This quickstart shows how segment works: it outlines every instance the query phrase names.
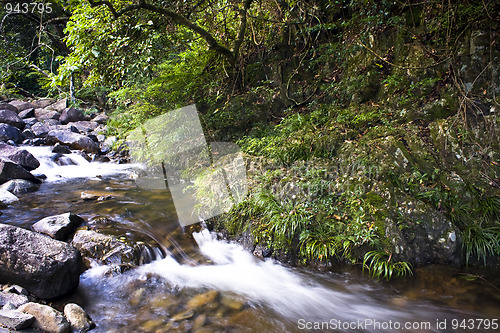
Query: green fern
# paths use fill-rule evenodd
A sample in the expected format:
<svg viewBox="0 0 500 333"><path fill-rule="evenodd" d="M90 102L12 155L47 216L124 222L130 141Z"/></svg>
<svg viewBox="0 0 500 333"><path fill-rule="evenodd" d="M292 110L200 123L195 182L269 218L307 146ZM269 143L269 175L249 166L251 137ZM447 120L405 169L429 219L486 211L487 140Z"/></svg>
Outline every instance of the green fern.
<svg viewBox="0 0 500 333"><path fill-rule="evenodd" d="M411 264L407 262L392 262L392 254L390 255L384 252L380 251L370 251L365 254L363 262L363 272L366 267L372 276L378 279L383 278L390 280L394 276L399 278L404 276L413 274Z"/></svg>

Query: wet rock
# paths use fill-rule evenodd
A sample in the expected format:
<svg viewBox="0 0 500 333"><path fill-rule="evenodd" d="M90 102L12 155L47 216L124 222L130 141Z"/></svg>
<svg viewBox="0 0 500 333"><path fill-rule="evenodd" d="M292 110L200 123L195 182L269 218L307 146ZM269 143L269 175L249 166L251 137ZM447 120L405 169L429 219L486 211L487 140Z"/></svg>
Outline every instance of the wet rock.
<svg viewBox="0 0 500 333"><path fill-rule="evenodd" d="M0 310L0 326L6 327L10 329L17 330L23 329L29 327L33 323L35 318L31 315L19 311L7 310Z"/></svg>
<svg viewBox="0 0 500 333"><path fill-rule="evenodd" d="M40 181L36 178L28 171L24 168L8 159L4 158L0 156L0 183L3 183L9 180L14 179L23 179L31 181L35 183L40 183Z"/></svg>
<svg viewBox="0 0 500 333"><path fill-rule="evenodd" d="M70 234L74 232L79 225L85 222L85 220L76 214L71 214L69 211L68 213L52 216L47 217L37 222L32 225L32 229L37 232L47 235L54 239L59 240L65 240Z"/></svg>
<svg viewBox="0 0 500 333"><path fill-rule="evenodd" d="M24 229L0 223L0 277L0 282L8 282L20 285L38 297L44 299L51 299L65 294L77 287L79 280L81 261L81 256L77 249L66 243L54 240L49 237Z"/></svg>
<svg viewBox="0 0 500 333"><path fill-rule="evenodd" d="M27 126L31 127L32 126L37 123L38 123L38 120L34 117L31 117L27 118L23 119L23 120L26 125Z"/></svg>
<svg viewBox="0 0 500 333"><path fill-rule="evenodd" d="M219 294L219 292L215 290L212 290L205 293L197 295L192 298L187 302L186 307L186 308L195 310L215 301Z"/></svg>
<svg viewBox="0 0 500 333"><path fill-rule="evenodd" d="M163 320L161 319L150 319L152 320L148 320L143 323L142 322L141 328L146 332L156 332L157 328L158 329L165 324Z"/></svg>
<svg viewBox="0 0 500 333"><path fill-rule="evenodd" d="M12 140L17 143L21 142L22 140L22 136L21 131L17 128L8 124L2 123L0 123L0 141L4 141Z"/></svg>
<svg viewBox="0 0 500 333"><path fill-rule="evenodd" d="M103 234L90 230L78 230L74 236L71 244L77 248L82 254L85 257L91 258L98 261L103 264L128 264L134 266L139 265L140 255L140 250L131 246L112 236Z"/></svg>
<svg viewBox="0 0 500 333"><path fill-rule="evenodd" d="M0 123L5 123L16 127L20 129L24 129L25 125L24 121L18 116L18 114L12 111L8 110L0 110Z"/></svg>
<svg viewBox="0 0 500 333"><path fill-rule="evenodd" d="M61 130L51 130L47 135L47 143L52 144L59 143L70 147L71 148L76 149L83 150L90 153L99 153L99 148L98 144L91 139L86 136L79 134Z"/></svg>
<svg viewBox="0 0 500 333"><path fill-rule="evenodd" d="M34 109L29 109L19 112L18 117L22 119L31 118L36 118L35 115Z"/></svg>
<svg viewBox="0 0 500 333"><path fill-rule="evenodd" d="M35 136L35 137L39 138L43 138L47 136L48 132L50 131L49 127L40 122L37 122L31 126L31 129Z"/></svg>
<svg viewBox="0 0 500 333"><path fill-rule="evenodd" d="M171 321L174 322L180 321L191 318L195 315L194 311L190 309L189 309L187 310L186 310L177 314L170 318Z"/></svg>
<svg viewBox="0 0 500 333"><path fill-rule="evenodd" d="M242 309L244 305L244 303L238 300L228 297L222 297L220 303L230 309L234 310L238 310L238 311Z"/></svg>
<svg viewBox="0 0 500 333"><path fill-rule="evenodd" d="M10 145L0 142L0 157L4 157L19 165L23 167L29 171L33 170L39 167L40 165L39 161L30 153L27 150L10 146Z"/></svg>
<svg viewBox="0 0 500 333"><path fill-rule="evenodd" d="M2 307L6 305L6 304L10 304L17 308L18 307L29 302L28 297L25 295L7 292L0 292L0 307Z"/></svg>
<svg viewBox="0 0 500 333"><path fill-rule="evenodd" d="M19 200L15 195L8 191L4 189L0 189L0 206L6 207L14 202L20 201Z"/></svg>
<svg viewBox="0 0 500 333"><path fill-rule="evenodd" d="M8 103L2 102L0 102L0 109L3 110L9 110L17 113L19 112L17 108L13 105Z"/></svg>
<svg viewBox="0 0 500 333"><path fill-rule="evenodd" d="M85 120L85 116L83 112L81 110L74 108L66 108L62 110L59 120L62 124L66 124L72 122L76 122Z"/></svg>
<svg viewBox="0 0 500 333"><path fill-rule="evenodd" d="M51 160L58 165L62 166L67 165L76 165L78 164L69 157L58 153L51 157Z"/></svg>
<svg viewBox="0 0 500 333"><path fill-rule="evenodd" d="M83 199L85 201L95 200L100 201L108 200L114 198L112 195L108 194L105 192L92 191L90 192L82 192L81 195L81 199Z"/></svg>
<svg viewBox="0 0 500 333"><path fill-rule="evenodd" d="M13 100L15 101L11 101L9 104L13 106L17 109L17 112L19 112L23 111L27 109L33 108L36 106L31 103L18 100ZM12 111L14 111L13 109Z"/></svg>
<svg viewBox="0 0 500 333"><path fill-rule="evenodd" d="M80 151L78 154L83 157L86 161L91 162L92 158L86 153L84 151Z"/></svg>
<svg viewBox="0 0 500 333"><path fill-rule="evenodd" d="M19 179L14 179L8 181L0 186L0 190L1 189L8 191L13 194L17 193L32 192L37 190L38 189L38 185L31 182L27 180Z"/></svg>
<svg viewBox="0 0 500 333"><path fill-rule="evenodd" d="M63 154L70 154L71 152L71 150L66 146L61 145L60 143L56 143L52 150L52 153Z"/></svg>
<svg viewBox="0 0 500 333"><path fill-rule="evenodd" d="M23 138L28 139L34 139L35 137L35 136L32 130L30 129L27 129L23 130L22 134Z"/></svg>
<svg viewBox="0 0 500 333"><path fill-rule="evenodd" d="M12 285L5 288L4 287L4 292L17 294L22 295L28 295L28 291L24 288L18 285Z"/></svg>
<svg viewBox="0 0 500 333"><path fill-rule="evenodd" d="M193 328L194 330L202 328L206 324L207 318L206 314L200 314L194 319Z"/></svg>
<svg viewBox="0 0 500 333"><path fill-rule="evenodd" d="M58 112L53 110L42 108L37 108L34 110L35 116L38 120L43 120L52 119L57 120L59 119L61 114Z"/></svg>
<svg viewBox="0 0 500 333"><path fill-rule="evenodd" d="M64 314L71 326L73 332L77 333L86 332L90 330L96 326L91 319L85 311L78 305L74 303L68 303L64 308Z"/></svg>
<svg viewBox="0 0 500 333"><path fill-rule="evenodd" d="M32 315L35 319L33 325L33 327L37 328L49 333L70 333L70 325L62 313L56 310L49 306L31 302L20 307L18 310L25 313Z"/></svg>
<svg viewBox="0 0 500 333"><path fill-rule="evenodd" d="M34 140L33 138L32 145L34 146L38 146L45 145L46 141L44 138L35 138Z"/></svg>
<svg viewBox="0 0 500 333"><path fill-rule="evenodd" d="M93 159L92 158L92 162L99 162L103 163L108 162L110 161L109 157L108 157L104 155L95 155Z"/></svg>

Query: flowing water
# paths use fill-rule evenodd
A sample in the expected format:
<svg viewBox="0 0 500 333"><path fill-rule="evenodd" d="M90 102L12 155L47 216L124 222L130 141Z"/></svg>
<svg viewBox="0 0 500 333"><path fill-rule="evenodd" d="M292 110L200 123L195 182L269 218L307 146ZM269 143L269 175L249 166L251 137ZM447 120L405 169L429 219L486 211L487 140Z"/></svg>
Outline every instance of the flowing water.
<svg viewBox="0 0 500 333"><path fill-rule="evenodd" d="M140 166L105 163L90 163L78 154L67 155L56 162L48 147L27 147L42 163L41 167L33 172L46 174L47 179L36 192L19 194L20 201L3 210L0 222L28 228L41 218L70 211L85 218L89 227L132 240L149 243L152 250L151 257L157 260L117 275L111 266L95 266L82 274L78 290L71 296L54 304L60 307L66 302L74 301L83 306L97 324L95 332L298 332L305 331L324 332L460 332L495 331L500 319L500 276L490 271L468 272L455 268L432 266L416 270L415 276L394 282L377 282L362 273L358 267L344 267L338 270L321 272L300 268L286 267L271 260L262 261L254 257L238 245L219 240L206 230L188 235L182 232L177 222L173 204L165 191L144 190L137 187L132 175ZM81 192L94 194L107 200L85 201L81 199Z"/></svg>

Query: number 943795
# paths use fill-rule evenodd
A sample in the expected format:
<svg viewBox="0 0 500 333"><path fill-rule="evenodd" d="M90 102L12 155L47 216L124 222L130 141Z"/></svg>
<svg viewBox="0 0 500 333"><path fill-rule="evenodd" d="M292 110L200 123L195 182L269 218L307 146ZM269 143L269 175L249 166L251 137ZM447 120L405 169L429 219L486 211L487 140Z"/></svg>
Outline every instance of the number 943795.
<svg viewBox="0 0 500 333"><path fill-rule="evenodd" d="M24 13L24 14L37 12L41 14L44 13L51 13L52 11L51 3L33 2L7 2L5 5L5 9L7 13Z"/></svg>

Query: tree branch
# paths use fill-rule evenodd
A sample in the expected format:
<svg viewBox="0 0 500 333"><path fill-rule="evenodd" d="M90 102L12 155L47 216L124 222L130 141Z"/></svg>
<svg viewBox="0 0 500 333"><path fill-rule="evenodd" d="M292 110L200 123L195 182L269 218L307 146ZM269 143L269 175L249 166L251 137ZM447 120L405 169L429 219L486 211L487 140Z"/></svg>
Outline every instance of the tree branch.
<svg viewBox="0 0 500 333"><path fill-rule="evenodd" d="M232 65L234 65L244 38L245 30L246 30L247 12L251 4L252 0L245 0L243 8L240 11L240 28L232 50L221 44L214 38L212 34L197 24L187 19L187 18L180 14L165 8L153 5L143 0L139 0L138 4L131 4L119 10L116 10L111 2L104 0L97 1L91 0L87 0L92 7L95 7L104 5L109 9L115 19L129 12L136 10L143 9L162 15L171 19L175 23L186 27L200 35L207 43L210 49L214 50L225 57Z"/></svg>

